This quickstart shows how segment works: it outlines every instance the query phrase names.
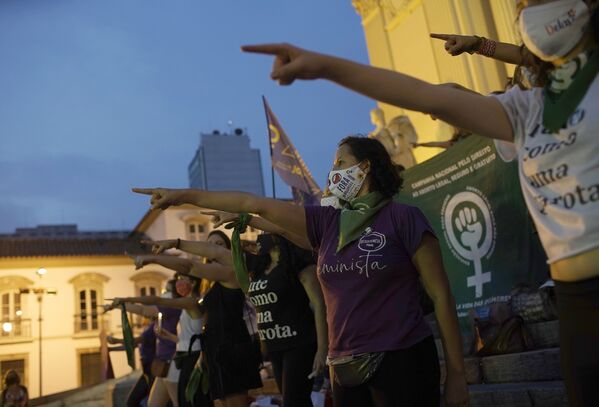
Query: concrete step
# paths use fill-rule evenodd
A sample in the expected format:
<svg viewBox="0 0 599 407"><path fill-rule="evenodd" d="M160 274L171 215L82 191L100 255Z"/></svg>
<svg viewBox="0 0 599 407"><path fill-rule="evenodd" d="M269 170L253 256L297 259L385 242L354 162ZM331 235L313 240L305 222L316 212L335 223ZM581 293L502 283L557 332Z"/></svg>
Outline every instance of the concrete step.
<svg viewBox="0 0 599 407"><path fill-rule="evenodd" d="M468 384L475 384L482 383L482 371L480 366L481 362L481 358L475 357L468 357L464 359L465 366L466 378ZM440 379L440 383L443 384L445 383L446 375L445 362L440 360L440 368L441 374Z"/></svg>
<svg viewBox="0 0 599 407"><path fill-rule="evenodd" d="M470 407L486 407L490 406L501 407L568 407L568 403L563 382L559 381L550 381L546 382L507 383L501 384L479 384L469 386L470 398Z"/></svg>
<svg viewBox="0 0 599 407"><path fill-rule="evenodd" d="M559 322L555 320L553 321L540 322L527 324L526 326L532 337L535 348L540 349L540 348L559 347Z"/></svg>
<svg viewBox="0 0 599 407"><path fill-rule="evenodd" d="M561 375L559 355L560 355L559 348L550 348L533 351L503 355L485 357L481 358L482 378L485 383L511 383L561 380Z"/></svg>

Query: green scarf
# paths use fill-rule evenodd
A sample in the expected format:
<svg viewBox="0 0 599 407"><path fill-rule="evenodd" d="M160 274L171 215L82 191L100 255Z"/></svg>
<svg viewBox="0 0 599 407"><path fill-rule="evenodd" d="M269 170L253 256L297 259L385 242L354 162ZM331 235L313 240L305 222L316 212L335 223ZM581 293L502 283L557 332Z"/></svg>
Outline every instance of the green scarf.
<svg viewBox="0 0 599 407"><path fill-rule="evenodd" d="M339 242L336 251L337 253L347 245L361 236L364 231L372 222L379 210L389 203L390 199L377 192L372 192L361 197L353 199L346 203L346 207L341 211L339 233Z"/></svg>
<svg viewBox="0 0 599 407"><path fill-rule="evenodd" d="M249 276L246 265L243 251L241 245L240 234L244 233L252 217L252 216L246 213L242 213L237 220L225 226L228 229L233 228L231 247L232 255L234 266L235 276L243 292L247 294L249 289Z"/></svg>
<svg viewBox="0 0 599 407"><path fill-rule="evenodd" d="M556 69L550 76L550 84L545 88L544 95L543 126L553 133L558 132L564 125L581 102L599 70L599 51L595 51L587 60L587 53L581 54L572 60Z"/></svg>
<svg viewBox="0 0 599 407"><path fill-rule="evenodd" d="M130 324L127 316L126 307L124 303L121 306L121 310L122 328L123 338L128 364L135 371L135 347L134 338Z"/></svg>
<svg viewBox="0 0 599 407"><path fill-rule="evenodd" d="M201 363L198 363L194 368L191 374L187 385L185 391L185 397L187 402L191 403L192 406L194 406L194 397L199 388L203 394L208 394L209 388L209 381L207 372L204 368Z"/></svg>

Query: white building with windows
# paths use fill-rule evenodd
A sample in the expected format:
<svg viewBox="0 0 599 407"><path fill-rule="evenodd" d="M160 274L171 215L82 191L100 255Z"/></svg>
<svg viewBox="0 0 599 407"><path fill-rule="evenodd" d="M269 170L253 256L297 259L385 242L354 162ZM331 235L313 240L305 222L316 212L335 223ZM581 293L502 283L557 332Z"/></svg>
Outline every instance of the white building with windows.
<svg viewBox="0 0 599 407"><path fill-rule="evenodd" d="M117 310L104 315L100 307L110 298L138 295L159 294L173 272L158 266L147 266L137 271L125 252L142 253L144 249L139 242L142 237L156 240L174 238L197 240L205 239L211 228L208 217L201 214L197 207L180 206L163 211L148 211L132 232L78 232L76 225L42 226L32 229L18 229L13 235L0 235L0 303L1 307L0 358L0 372L3 376L8 369L18 370L32 398L42 396L97 383L102 379L99 333L103 331L121 338L120 314ZM124 352L111 352L111 359L116 378L130 372ZM138 331L142 325L142 318L132 318L132 322ZM244 238L255 239L257 231L249 231ZM47 272L41 276L36 272L43 267Z"/></svg>

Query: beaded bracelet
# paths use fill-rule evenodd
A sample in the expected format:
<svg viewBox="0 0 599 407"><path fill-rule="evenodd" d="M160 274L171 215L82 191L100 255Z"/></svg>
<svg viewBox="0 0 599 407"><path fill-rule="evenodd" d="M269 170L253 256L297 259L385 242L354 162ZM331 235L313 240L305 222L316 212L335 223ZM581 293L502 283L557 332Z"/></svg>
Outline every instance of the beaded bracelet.
<svg viewBox="0 0 599 407"><path fill-rule="evenodd" d="M488 38L481 37L481 42L479 47L476 51L477 54L483 55L487 57L493 57L493 56L495 52L497 43L496 41L487 39Z"/></svg>

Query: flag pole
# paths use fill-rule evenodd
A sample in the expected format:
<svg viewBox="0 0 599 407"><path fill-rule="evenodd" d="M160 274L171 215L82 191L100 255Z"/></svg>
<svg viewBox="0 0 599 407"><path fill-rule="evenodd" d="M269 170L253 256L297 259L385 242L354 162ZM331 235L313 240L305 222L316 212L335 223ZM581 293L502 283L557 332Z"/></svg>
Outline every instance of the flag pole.
<svg viewBox="0 0 599 407"><path fill-rule="evenodd" d="M270 122L267 109L267 103L264 95L262 95L263 104L264 106L267 125L268 144L269 146L271 162L271 173L272 193L273 199L276 199L275 180L275 176L273 162L273 152L270 131L270 127L269 129Z"/></svg>

